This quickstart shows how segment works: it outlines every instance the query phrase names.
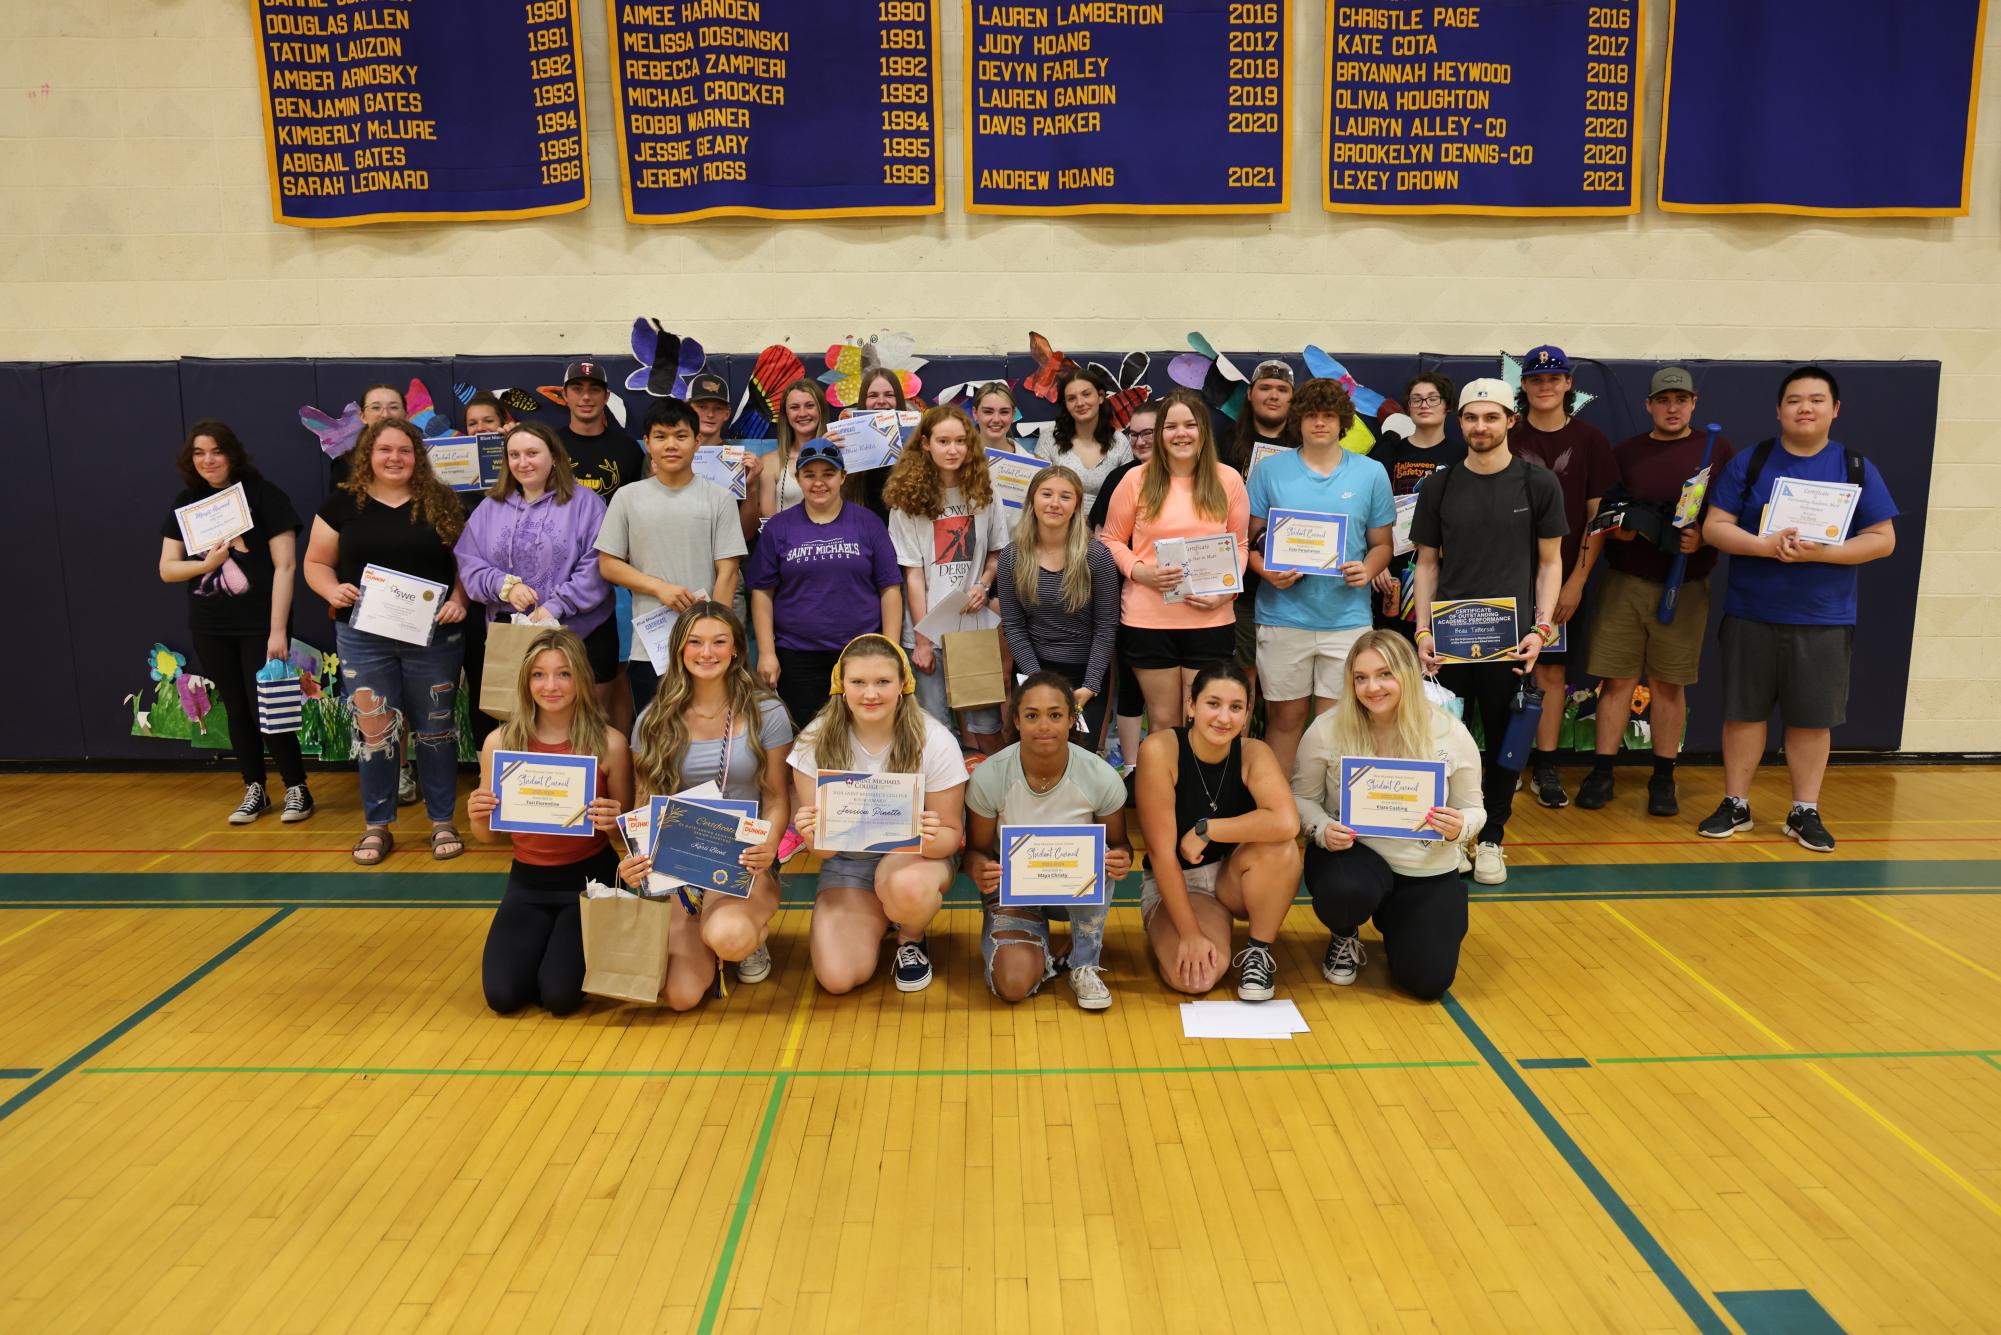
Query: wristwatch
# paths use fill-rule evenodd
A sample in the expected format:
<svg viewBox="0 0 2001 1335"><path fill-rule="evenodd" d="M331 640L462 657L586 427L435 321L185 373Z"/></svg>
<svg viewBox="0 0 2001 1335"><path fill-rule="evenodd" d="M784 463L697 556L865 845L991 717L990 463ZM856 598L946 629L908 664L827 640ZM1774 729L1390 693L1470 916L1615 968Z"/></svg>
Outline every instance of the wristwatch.
<svg viewBox="0 0 2001 1335"><path fill-rule="evenodd" d="M1208 833L1209 818L1202 818L1195 822L1192 831L1206 842L1212 842Z"/></svg>

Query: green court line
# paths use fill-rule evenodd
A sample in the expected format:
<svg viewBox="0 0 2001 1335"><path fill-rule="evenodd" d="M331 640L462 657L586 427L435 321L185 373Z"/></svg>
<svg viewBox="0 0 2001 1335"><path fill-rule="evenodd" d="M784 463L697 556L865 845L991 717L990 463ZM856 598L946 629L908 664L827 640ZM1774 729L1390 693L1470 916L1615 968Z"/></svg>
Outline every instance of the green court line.
<svg viewBox="0 0 2001 1335"><path fill-rule="evenodd" d="M1980 1059L1998 1070L2001 1070L2001 1061L1997 1061L1994 1056L1986 1054L1982 1054Z"/></svg>
<svg viewBox="0 0 2001 1335"><path fill-rule="evenodd" d="M1551 898L1668 898L1917 893L2001 894L2001 859L1956 860L1878 860L1750 863L1614 864L1514 867L1505 887L1472 889L1472 898L1485 902L1534 901ZM82 907L278 905L291 906L490 906L497 902L505 877L495 872L235 873L0 873L0 907ZM815 879L810 873L784 876L786 907L809 906ZM978 901L969 880L961 876L947 893L947 907L973 907ZM1140 878L1129 874L1115 890L1115 903L1136 904Z"/></svg>
<svg viewBox="0 0 2001 1335"><path fill-rule="evenodd" d="M1874 1051L1847 1051L1606 1057L1590 1059L1599 1065L1671 1064L1889 1059L1962 1058L1972 1057L1990 1061L2001 1049Z"/></svg>
<svg viewBox="0 0 2001 1335"><path fill-rule="evenodd" d="M713 1331L764 1163L791 1073L781 1073L776 1076L766 1104L761 1125L714 1272L698 1328L698 1335L709 1335Z"/></svg>
<svg viewBox="0 0 2001 1335"><path fill-rule="evenodd" d="M1124 1067L1108 1066L984 1068L757 1069L662 1068L655 1069L369 1067L365 1066L268 1066L246 1065L100 1066L84 1068L82 1074L107 1075L182 1074L288 1074L427 1077L440 1076L507 1078L771 1079L780 1077L837 1079L846 1078L1045 1077L1199 1074L1320 1073L1380 1070L1405 1070L1477 1067L1481 1063L1470 1060L1391 1060L1362 1062Z"/></svg>

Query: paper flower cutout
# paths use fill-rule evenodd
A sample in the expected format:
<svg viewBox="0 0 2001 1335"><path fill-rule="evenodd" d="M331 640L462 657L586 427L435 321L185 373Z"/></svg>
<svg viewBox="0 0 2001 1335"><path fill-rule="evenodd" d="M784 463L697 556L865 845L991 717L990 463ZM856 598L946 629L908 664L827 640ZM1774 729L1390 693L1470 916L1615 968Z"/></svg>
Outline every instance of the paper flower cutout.
<svg viewBox="0 0 2001 1335"><path fill-rule="evenodd" d="M884 332L872 336L866 341L849 340L829 348L826 355L827 370L818 378L829 387L827 394L830 405L839 408L859 406L862 381L866 375L879 367L888 369L899 378L906 399L918 395L922 389L921 379L915 374L926 362L915 355L915 338L908 333Z"/></svg>
<svg viewBox="0 0 2001 1335"><path fill-rule="evenodd" d="M529 390L516 387L505 387L489 391L505 406L517 412L533 412L549 406L542 397ZM480 392L479 387L461 382L454 385L455 395L462 406L467 405L476 394Z"/></svg>
<svg viewBox="0 0 2001 1335"><path fill-rule="evenodd" d="M705 353L701 344L693 339L668 332L655 320L641 316L634 321L631 340L633 353L640 366L626 378L624 387L631 391L643 391L652 396L686 398L692 378L705 366Z"/></svg>
<svg viewBox="0 0 2001 1335"><path fill-rule="evenodd" d="M1233 421L1237 419L1247 399L1248 377L1227 358L1219 353L1201 332L1190 332L1188 342L1194 352L1177 355L1169 364L1169 376L1176 384L1199 391L1208 405Z"/></svg>
<svg viewBox="0 0 2001 1335"><path fill-rule="evenodd" d="M186 662L185 656L170 649L163 644L156 642L149 652L149 665L151 679L156 682L169 682L181 675Z"/></svg>
<svg viewBox="0 0 2001 1335"><path fill-rule="evenodd" d="M779 413L778 399L785 387L806 374L804 364L792 350L778 343L764 349L753 366L749 382L740 398L736 415L726 433L727 438L738 440L760 440L772 438Z"/></svg>
<svg viewBox="0 0 2001 1335"><path fill-rule="evenodd" d="M206 679L190 674L183 674L175 682L183 710L189 720L204 734L207 730L204 720L211 710L211 700L208 689L211 684Z"/></svg>
<svg viewBox="0 0 2001 1335"><path fill-rule="evenodd" d="M1053 403L1057 400L1056 386L1066 370L1075 363L1064 353L1055 351L1049 341L1038 332L1030 331L1030 354L1036 365L1036 370L1023 378L1019 387L1026 393Z"/></svg>
<svg viewBox="0 0 2001 1335"><path fill-rule="evenodd" d="M301 424L316 436L325 455L329 458L337 458L349 452L355 444L361 431L360 410L358 403L350 402L346 406L341 417L337 420L312 405L302 406L299 411Z"/></svg>
<svg viewBox="0 0 2001 1335"><path fill-rule="evenodd" d="M1500 355L1501 365L1501 377L1508 386L1519 394L1521 388L1522 374L1521 362L1503 351ZM1573 415L1595 400L1596 396L1580 389L1574 389Z"/></svg>

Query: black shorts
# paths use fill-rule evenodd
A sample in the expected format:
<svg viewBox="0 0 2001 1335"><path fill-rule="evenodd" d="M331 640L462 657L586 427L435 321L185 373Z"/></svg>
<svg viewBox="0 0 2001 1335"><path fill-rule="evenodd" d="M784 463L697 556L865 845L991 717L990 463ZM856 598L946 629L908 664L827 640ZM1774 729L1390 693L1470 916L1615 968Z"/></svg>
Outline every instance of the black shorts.
<svg viewBox="0 0 2001 1335"><path fill-rule="evenodd" d="M1237 627L1234 620L1222 626L1188 629L1155 629L1121 624L1119 641L1122 655L1134 670L1197 669L1212 663L1234 661L1236 654Z"/></svg>
<svg viewBox="0 0 2001 1335"><path fill-rule="evenodd" d="M1779 624L1725 616L1720 633L1724 694L1724 716L1729 721L1763 723L1777 707L1786 726L1810 729L1832 728L1845 722L1854 626Z"/></svg>

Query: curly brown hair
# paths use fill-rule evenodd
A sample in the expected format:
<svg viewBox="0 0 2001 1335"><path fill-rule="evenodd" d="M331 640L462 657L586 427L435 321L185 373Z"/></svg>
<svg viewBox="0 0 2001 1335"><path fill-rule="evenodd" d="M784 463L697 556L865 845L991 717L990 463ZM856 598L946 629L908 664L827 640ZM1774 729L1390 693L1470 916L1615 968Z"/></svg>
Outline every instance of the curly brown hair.
<svg viewBox="0 0 2001 1335"><path fill-rule="evenodd" d="M1304 416L1310 413L1330 413L1339 416L1341 434L1344 438L1354 425L1356 412L1350 393L1340 382L1325 377L1310 379L1295 392L1290 406L1289 429L1294 436L1298 435L1300 424Z"/></svg>
<svg viewBox="0 0 2001 1335"><path fill-rule="evenodd" d="M938 427L948 421L957 421L966 432L967 455L959 470L959 488L969 512L985 510L994 500L984 449L978 445L978 432L968 415L955 404L926 409L884 488L883 499L888 507L927 519L936 519L944 509L938 470L930 456L927 445Z"/></svg>
<svg viewBox="0 0 2001 1335"><path fill-rule="evenodd" d="M402 418L385 418L365 428L352 452L350 472L344 486L359 507L366 504L374 480L372 452L377 439L387 431L402 434L412 445L415 457L410 483L412 524L422 521L430 525L444 546L453 547L464 526L465 515L456 493L438 479L432 468L422 431Z"/></svg>

